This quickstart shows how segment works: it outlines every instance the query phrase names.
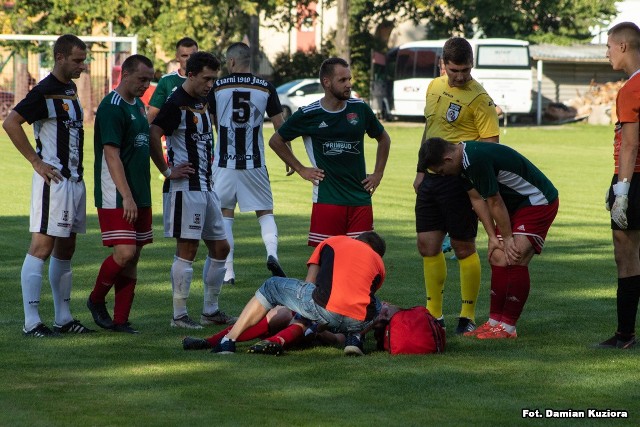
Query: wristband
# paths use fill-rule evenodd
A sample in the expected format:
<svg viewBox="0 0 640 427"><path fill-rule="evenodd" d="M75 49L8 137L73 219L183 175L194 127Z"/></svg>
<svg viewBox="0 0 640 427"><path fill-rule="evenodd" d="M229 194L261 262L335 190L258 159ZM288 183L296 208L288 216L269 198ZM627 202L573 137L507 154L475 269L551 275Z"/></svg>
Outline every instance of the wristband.
<svg viewBox="0 0 640 427"><path fill-rule="evenodd" d="M630 184L627 179L625 177L621 183L620 181L612 186L613 190L615 196L627 196L630 188Z"/></svg>
<svg viewBox="0 0 640 427"><path fill-rule="evenodd" d="M170 176L172 171L171 168L167 168L165 171L161 172L164 177L167 178Z"/></svg>

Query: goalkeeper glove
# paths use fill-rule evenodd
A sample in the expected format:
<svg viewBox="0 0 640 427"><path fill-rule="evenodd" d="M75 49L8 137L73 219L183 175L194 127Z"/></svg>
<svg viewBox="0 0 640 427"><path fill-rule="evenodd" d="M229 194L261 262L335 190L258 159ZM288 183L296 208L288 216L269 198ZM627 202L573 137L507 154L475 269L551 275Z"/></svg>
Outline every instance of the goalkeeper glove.
<svg viewBox="0 0 640 427"><path fill-rule="evenodd" d="M613 185L613 190L615 197L614 205L611 208L611 219L622 229L627 229L628 223L626 213L628 206L628 195L630 184L625 177L623 181Z"/></svg>

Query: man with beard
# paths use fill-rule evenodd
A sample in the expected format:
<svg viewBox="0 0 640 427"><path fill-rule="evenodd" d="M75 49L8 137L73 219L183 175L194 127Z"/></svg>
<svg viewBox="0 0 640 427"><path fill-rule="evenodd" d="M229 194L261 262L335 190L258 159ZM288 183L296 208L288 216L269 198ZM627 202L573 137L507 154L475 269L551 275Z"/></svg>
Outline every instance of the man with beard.
<svg viewBox="0 0 640 427"><path fill-rule="evenodd" d="M340 58L329 58L322 63L319 75L325 94L323 98L300 109L291 116L270 139L269 144L282 160L303 178L313 183L313 204L308 245L314 247L329 237L340 235L355 237L364 232L373 231L373 212L370 198L379 185L383 175L390 149L390 137L367 104L359 99L351 98L351 73L348 63ZM364 147L364 133L378 141L376 160L373 173L366 174ZM285 143L302 136L311 163L310 167L304 166Z"/></svg>

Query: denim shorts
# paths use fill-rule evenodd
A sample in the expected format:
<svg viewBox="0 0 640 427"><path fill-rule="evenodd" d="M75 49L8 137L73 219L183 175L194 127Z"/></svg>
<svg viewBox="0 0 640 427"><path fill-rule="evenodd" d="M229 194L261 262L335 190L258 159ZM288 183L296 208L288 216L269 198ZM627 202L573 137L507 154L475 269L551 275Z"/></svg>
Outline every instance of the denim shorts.
<svg viewBox="0 0 640 427"><path fill-rule="evenodd" d="M312 283L308 283L298 279L278 277L274 276L266 280L261 287L257 290L255 295L259 302L268 310L278 305L284 306L297 313L307 319L326 326L330 331L338 333L356 333L361 331L371 324L380 310L381 302L376 297L376 315L371 321L362 321L329 311L316 304L311 296L316 286Z"/></svg>

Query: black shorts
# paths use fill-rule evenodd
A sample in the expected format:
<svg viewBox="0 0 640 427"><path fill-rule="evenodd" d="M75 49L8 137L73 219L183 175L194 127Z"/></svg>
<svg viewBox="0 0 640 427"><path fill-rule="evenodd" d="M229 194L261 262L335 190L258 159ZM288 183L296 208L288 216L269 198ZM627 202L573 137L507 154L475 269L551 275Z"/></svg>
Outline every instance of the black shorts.
<svg viewBox="0 0 640 427"><path fill-rule="evenodd" d="M635 172L632 177L628 197L627 221L628 225L627 230L640 230L640 173ZM608 198L609 206L612 207L615 200L615 196L611 187L609 189ZM611 219L611 230L621 230L621 228ZM619 175L615 174L612 179L611 185L617 184Z"/></svg>
<svg viewBox="0 0 640 427"><path fill-rule="evenodd" d="M478 226L478 218L473 210L469 196L463 185L463 180L458 177L445 176L426 174L424 179L418 190L415 209L417 233L433 231L441 231L448 232L453 239L460 240L468 240L476 237Z"/></svg>

